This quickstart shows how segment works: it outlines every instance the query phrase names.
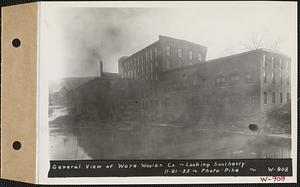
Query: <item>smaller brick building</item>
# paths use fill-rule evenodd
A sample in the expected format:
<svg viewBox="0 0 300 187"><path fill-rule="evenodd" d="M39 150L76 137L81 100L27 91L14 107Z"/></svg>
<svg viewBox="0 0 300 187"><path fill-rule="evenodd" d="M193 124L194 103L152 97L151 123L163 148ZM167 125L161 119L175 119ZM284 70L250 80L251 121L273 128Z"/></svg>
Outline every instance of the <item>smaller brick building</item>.
<svg viewBox="0 0 300 187"><path fill-rule="evenodd" d="M138 113L136 105L136 96L137 84L133 83L137 81L121 78L118 74L114 73L102 73L102 77L98 77L87 83L76 88L69 92L69 97L73 98L75 113L81 115L81 117L90 119L99 120L124 120L122 121L131 120L136 120L137 118L136 112Z"/></svg>

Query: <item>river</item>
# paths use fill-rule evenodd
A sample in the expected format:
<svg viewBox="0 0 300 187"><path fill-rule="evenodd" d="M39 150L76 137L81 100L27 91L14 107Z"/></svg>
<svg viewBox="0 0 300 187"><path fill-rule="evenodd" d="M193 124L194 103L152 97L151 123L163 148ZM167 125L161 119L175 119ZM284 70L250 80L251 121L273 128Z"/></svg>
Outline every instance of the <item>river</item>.
<svg viewBox="0 0 300 187"><path fill-rule="evenodd" d="M83 159L196 159L241 158L291 158L291 140L289 136L281 135L270 135L254 133L251 131L237 132L221 130L190 128L188 127L169 124L125 125L120 122L115 122L111 125L100 121L96 122L92 125L74 120L70 115L66 107L53 107L49 115L50 139L50 158L54 160L59 159L74 160Z"/></svg>

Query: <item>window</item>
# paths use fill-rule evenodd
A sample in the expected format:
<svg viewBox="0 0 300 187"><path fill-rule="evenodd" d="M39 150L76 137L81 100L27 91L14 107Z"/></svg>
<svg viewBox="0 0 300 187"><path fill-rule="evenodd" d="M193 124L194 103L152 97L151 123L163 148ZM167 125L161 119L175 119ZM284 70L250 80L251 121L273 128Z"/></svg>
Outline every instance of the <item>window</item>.
<svg viewBox="0 0 300 187"><path fill-rule="evenodd" d="M282 60L280 58L279 62L280 70L284 69L283 68L282 64Z"/></svg>
<svg viewBox="0 0 300 187"><path fill-rule="evenodd" d="M267 104L267 92L264 92L264 104Z"/></svg>
<svg viewBox="0 0 300 187"><path fill-rule="evenodd" d="M281 74L280 75L280 83L282 86L283 82L283 78Z"/></svg>
<svg viewBox="0 0 300 187"><path fill-rule="evenodd" d="M189 60L193 60L192 59L193 54L192 51L189 51Z"/></svg>
<svg viewBox="0 0 300 187"><path fill-rule="evenodd" d="M250 102L251 98L249 95L246 95L245 103L248 104L250 104L251 100Z"/></svg>
<svg viewBox="0 0 300 187"><path fill-rule="evenodd" d="M155 79L157 82L158 79L158 75L156 71L155 73Z"/></svg>
<svg viewBox="0 0 300 187"><path fill-rule="evenodd" d="M272 73L272 83L275 84L275 73Z"/></svg>
<svg viewBox="0 0 300 187"><path fill-rule="evenodd" d="M169 59L167 59L166 62L166 68L167 70L171 69L171 63Z"/></svg>
<svg viewBox="0 0 300 187"><path fill-rule="evenodd" d="M182 49L178 49L178 57L181 58L182 58Z"/></svg>
<svg viewBox="0 0 300 187"><path fill-rule="evenodd" d="M202 56L200 52L198 55L198 59L201 63L202 59Z"/></svg>
<svg viewBox="0 0 300 187"><path fill-rule="evenodd" d="M272 59L272 68L275 68L275 61L273 56Z"/></svg>
<svg viewBox="0 0 300 187"><path fill-rule="evenodd" d="M202 80L202 84L204 88L208 87L208 83L207 79L203 79L205 80Z"/></svg>
<svg viewBox="0 0 300 187"><path fill-rule="evenodd" d="M263 72L263 75L264 83L267 83L267 76L266 72Z"/></svg>
<svg viewBox="0 0 300 187"><path fill-rule="evenodd" d="M148 60L148 52L146 50L145 57L147 63Z"/></svg>
<svg viewBox="0 0 300 187"><path fill-rule="evenodd" d="M287 75L287 85L289 85L289 75Z"/></svg>
<svg viewBox="0 0 300 187"><path fill-rule="evenodd" d="M234 95L230 95L229 98L229 103L232 104L233 104L235 99Z"/></svg>
<svg viewBox="0 0 300 187"><path fill-rule="evenodd" d="M218 96L216 98L216 104L221 104L222 102L222 98Z"/></svg>
<svg viewBox="0 0 300 187"><path fill-rule="evenodd" d="M141 54L140 58L141 60L141 64L143 64L143 56Z"/></svg>
<svg viewBox="0 0 300 187"><path fill-rule="evenodd" d="M263 58L263 67L266 67L267 66L266 59L266 55L264 53Z"/></svg>
<svg viewBox="0 0 300 187"><path fill-rule="evenodd" d="M166 55L169 56L171 55L171 51L170 46L166 46Z"/></svg>
<svg viewBox="0 0 300 187"><path fill-rule="evenodd" d="M152 60L152 49L150 49L150 60Z"/></svg>
<svg viewBox="0 0 300 187"><path fill-rule="evenodd" d="M155 67L159 66L158 65L158 62L156 60L155 62Z"/></svg>
<svg viewBox="0 0 300 187"><path fill-rule="evenodd" d="M288 91L287 93L287 101L291 100L290 99L290 95Z"/></svg>
<svg viewBox="0 0 300 187"><path fill-rule="evenodd" d="M216 79L216 86L219 87L226 85L225 84L225 77L220 77Z"/></svg>
<svg viewBox="0 0 300 187"><path fill-rule="evenodd" d="M158 55L157 48L154 49L155 57L159 56Z"/></svg>
<svg viewBox="0 0 300 187"><path fill-rule="evenodd" d="M253 95L246 95L246 104L255 104L255 96Z"/></svg>
<svg viewBox="0 0 300 187"><path fill-rule="evenodd" d="M284 103L283 102L283 95L281 91L280 96L280 104Z"/></svg>
<svg viewBox="0 0 300 187"><path fill-rule="evenodd" d="M207 96L205 98L206 103L205 101L205 104L210 104L211 102L211 98Z"/></svg>
<svg viewBox="0 0 300 187"><path fill-rule="evenodd" d="M252 82L253 82L253 77L251 73L247 73L246 76L246 82L249 82L247 83Z"/></svg>
<svg viewBox="0 0 300 187"><path fill-rule="evenodd" d="M231 75L231 81L239 81L240 77L239 75L235 74L233 75Z"/></svg>
<svg viewBox="0 0 300 187"><path fill-rule="evenodd" d="M255 96L251 96L251 104L255 104Z"/></svg>
<svg viewBox="0 0 300 187"><path fill-rule="evenodd" d="M198 84L198 80L196 79L192 81L193 86L194 86Z"/></svg>
<svg viewBox="0 0 300 187"><path fill-rule="evenodd" d="M275 104L275 92L273 92L272 95L272 103Z"/></svg>

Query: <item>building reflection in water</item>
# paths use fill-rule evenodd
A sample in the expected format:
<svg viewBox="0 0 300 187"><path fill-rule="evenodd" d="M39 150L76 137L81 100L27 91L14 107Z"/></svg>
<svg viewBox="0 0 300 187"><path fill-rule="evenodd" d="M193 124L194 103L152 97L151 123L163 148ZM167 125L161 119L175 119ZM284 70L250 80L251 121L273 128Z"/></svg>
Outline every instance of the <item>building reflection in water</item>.
<svg viewBox="0 0 300 187"><path fill-rule="evenodd" d="M101 126L101 124L94 126L69 125L64 118L68 116L67 108L58 108L51 113L57 116L50 124L50 154L51 159L64 159L68 160L73 159L164 159L196 159L257 158L290 158L290 151L291 141L289 137L261 135L256 133L248 132L235 132L215 130L193 129L179 126L164 124L153 124L140 128L133 126L121 127L115 124L108 126ZM56 122L60 118L65 120Z"/></svg>

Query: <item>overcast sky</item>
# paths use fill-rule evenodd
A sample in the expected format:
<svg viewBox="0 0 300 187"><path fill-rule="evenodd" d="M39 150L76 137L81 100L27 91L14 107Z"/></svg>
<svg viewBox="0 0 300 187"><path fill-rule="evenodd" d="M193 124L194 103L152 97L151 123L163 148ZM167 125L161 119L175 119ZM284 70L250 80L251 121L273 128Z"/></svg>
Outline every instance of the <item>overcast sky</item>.
<svg viewBox="0 0 300 187"><path fill-rule="evenodd" d="M129 55L158 40L158 35L164 35L186 40L203 45L208 47L208 54L207 58L211 59L245 51L246 49L244 44L249 44L253 36L257 35L263 38L265 47L270 48L275 40L279 42L279 50L284 53L291 56L294 60L296 51L296 4L275 2L267 3L213 3L205 3L190 7L174 7L170 8L148 7L141 8L133 7L106 8L96 7L71 7L59 8L54 6L50 6L42 10L41 28L42 46L41 57L42 63L47 63L51 64L50 68L51 74L51 79L62 77L95 76L98 72L98 62L101 58L104 63L104 71L111 72L118 72L117 61L121 56Z"/></svg>

